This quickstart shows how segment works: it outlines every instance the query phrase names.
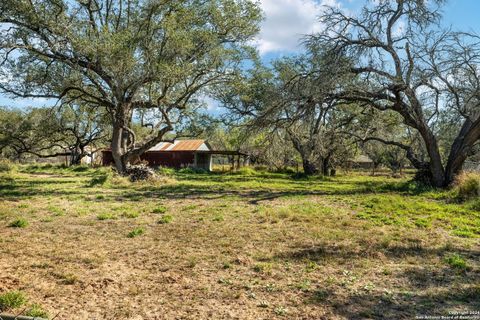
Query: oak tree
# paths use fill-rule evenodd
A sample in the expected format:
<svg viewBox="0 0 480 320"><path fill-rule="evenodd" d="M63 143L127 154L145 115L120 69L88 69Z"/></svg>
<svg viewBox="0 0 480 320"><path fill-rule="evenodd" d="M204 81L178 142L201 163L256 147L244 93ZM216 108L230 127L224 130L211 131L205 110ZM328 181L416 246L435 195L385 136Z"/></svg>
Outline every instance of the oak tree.
<svg viewBox="0 0 480 320"><path fill-rule="evenodd" d="M396 140L387 140L377 137L378 141L404 149L412 165L418 169L420 177L436 187L445 187L451 184L456 176L461 170L466 158L471 154L480 138L480 38L476 35L441 30L439 24L441 1L411 0L381 0L366 4L360 15L353 17L347 15L338 8L331 8L321 17L326 27L324 31L311 36L308 41L311 47L330 47L332 54L349 57L355 64L350 70L360 80L335 95L346 100L364 104L382 111L394 111L402 117L404 123L418 133L421 143L421 147L429 157L423 160L412 145ZM445 157L440 145L445 144L439 130L439 120L446 115L454 121L456 132Z"/></svg>
<svg viewBox="0 0 480 320"><path fill-rule="evenodd" d="M4 0L0 2L0 56L0 90L13 96L32 98L36 97L58 99L63 102L85 104L109 113L112 134L111 143L112 154L118 171L124 172L129 161L138 156L162 140L165 134L174 130L177 122L181 121L183 113L208 86L226 81L244 59L253 53L248 44L257 31L261 13L257 3L249 0L189 0L185 1L165 0ZM156 114L156 121L152 125L152 134L138 142L131 123L139 110L146 110Z"/></svg>

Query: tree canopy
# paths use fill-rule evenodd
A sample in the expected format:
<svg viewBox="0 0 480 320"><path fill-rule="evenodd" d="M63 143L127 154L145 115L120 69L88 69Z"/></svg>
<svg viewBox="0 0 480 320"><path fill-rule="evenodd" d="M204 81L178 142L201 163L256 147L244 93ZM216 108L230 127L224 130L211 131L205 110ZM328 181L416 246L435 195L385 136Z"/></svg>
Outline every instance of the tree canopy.
<svg viewBox="0 0 480 320"><path fill-rule="evenodd" d="M79 103L106 110L111 117L112 137L111 146L117 169L121 172L125 170L126 163L163 139L164 135L174 129L177 122L181 121L183 113L209 85L224 82L253 51L247 44L257 32L261 14L256 3L246 0L173 1L111 0L68 1L64 0L7 0L0 3L0 26L4 31L0 41L1 66L0 77L9 80L0 82L0 89L14 96L52 98L59 99L60 103ZM157 115L151 134L143 141L136 141L131 125L134 114L138 110L146 110Z"/></svg>
<svg viewBox="0 0 480 320"><path fill-rule="evenodd" d="M471 153L480 138L480 102L479 98L480 86L479 78L480 38L476 35L442 30L438 24L440 16L439 11L441 1L432 2L411 0L382 1L364 6L361 14L355 17L349 16L337 8L331 8L321 17L326 26L325 31L311 36L308 41L313 48L330 48L332 54L350 58L356 64L349 70L358 77L359 81L335 95L347 101L359 102L382 111L391 110L399 114L406 125L416 131L428 156L426 160L421 159L411 145L395 140L376 139L385 143L399 147L406 150L409 161L424 175L424 179L436 187L448 186L461 169L465 160ZM439 129L442 120L449 120L455 129L456 133L444 157L440 148L443 138Z"/></svg>

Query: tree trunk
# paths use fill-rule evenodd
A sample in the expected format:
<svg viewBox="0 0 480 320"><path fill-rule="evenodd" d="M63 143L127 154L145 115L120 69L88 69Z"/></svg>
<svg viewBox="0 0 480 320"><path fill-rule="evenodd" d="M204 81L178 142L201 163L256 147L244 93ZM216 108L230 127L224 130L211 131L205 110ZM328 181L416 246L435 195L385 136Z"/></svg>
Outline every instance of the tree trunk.
<svg viewBox="0 0 480 320"><path fill-rule="evenodd" d="M291 132L287 130L289 137L292 142L295 149L300 155L302 162L303 167L305 175L311 175L316 174L318 173L318 169L315 163L311 162L309 159L312 153L313 149L311 145L302 145L301 141Z"/></svg>
<svg viewBox="0 0 480 320"><path fill-rule="evenodd" d="M330 174L329 170L330 166L330 156L327 156L327 157L323 159L322 164L322 175L327 176L331 175Z"/></svg>
<svg viewBox="0 0 480 320"><path fill-rule="evenodd" d="M318 173L318 170L315 164L306 159L302 160L304 172L307 175L313 175Z"/></svg>
<svg viewBox="0 0 480 320"><path fill-rule="evenodd" d="M82 153L77 151L78 150L73 150L70 156L70 165L80 165L81 163L81 159L83 158L83 154Z"/></svg>
<svg viewBox="0 0 480 320"><path fill-rule="evenodd" d="M426 125L421 125L418 130L424 141L428 155L430 160L428 164L428 169L430 174L429 178L429 182L432 186L440 188L445 186L445 171L443 166L439 149L436 137Z"/></svg>
<svg viewBox="0 0 480 320"><path fill-rule="evenodd" d="M71 149L70 158L70 165L80 165L81 163L82 158L86 155L84 149L85 148L80 145L77 145L72 151Z"/></svg>
<svg viewBox="0 0 480 320"><path fill-rule="evenodd" d="M123 139L123 130L121 126L115 122L112 134L111 148L112 156L114 161L115 167L120 174L125 173L126 169L126 163L124 155L125 151L123 147L124 144Z"/></svg>
<svg viewBox="0 0 480 320"><path fill-rule="evenodd" d="M474 123L470 120L465 121L459 134L452 145L449 155L445 170L445 177L444 186L448 186L452 184L456 177L462 169L464 163L472 150L474 144L480 137L480 119L477 119Z"/></svg>

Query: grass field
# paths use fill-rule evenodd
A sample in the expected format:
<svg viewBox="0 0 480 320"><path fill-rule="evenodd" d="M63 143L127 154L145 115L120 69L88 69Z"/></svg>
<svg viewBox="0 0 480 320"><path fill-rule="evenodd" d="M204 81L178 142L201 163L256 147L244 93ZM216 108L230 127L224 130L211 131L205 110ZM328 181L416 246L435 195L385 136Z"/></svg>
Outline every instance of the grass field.
<svg viewBox="0 0 480 320"><path fill-rule="evenodd" d="M420 315L447 315L452 311L480 311L480 205L478 201L459 203L450 191L423 189L405 179L365 176L354 174L328 178L294 179L288 175L249 171L237 174L188 174L174 173L154 183L133 183L114 177L105 169L63 169L52 167L19 167L13 172L0 174L0 308L12 313L19 312L68 319L410 319Z"/></svg>

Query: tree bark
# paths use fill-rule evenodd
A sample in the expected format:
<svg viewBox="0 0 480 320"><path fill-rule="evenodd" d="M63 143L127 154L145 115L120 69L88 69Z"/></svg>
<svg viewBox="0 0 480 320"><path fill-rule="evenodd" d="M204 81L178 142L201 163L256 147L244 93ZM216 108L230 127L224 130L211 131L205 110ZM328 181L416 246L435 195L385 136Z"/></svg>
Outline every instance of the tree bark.
<svg viewBox="0 0 480 320"><path fill-rule="evenodd" d="M123 142L123 128L115 122L113 129L112 135L111 148L112 156L114 161L115 167L120 174L125 173L126 169L126 163L124 155Z"/></svg>
<svg viewBox="0 0 480 320"><path fill-rule="evenodd" d="M72 151L72 152L70 156L70 165L79 165L81 164L81 160L83 157L85 155L77 150Z"/></svg>
<svg viewBox="0 0 480 320"><path fill-rule="evenodd" d="M462 127L460 132L453 143L450 151L445 170L445 177L444 186L450 186L454 181L455 177L459 174L462 169L464 163L471 152L474 145L480 138L480 118L473 122L470 120L466 120Z"/></svg>
<svg viewBox="0 0 480 320"><path fill-rule="evenodd" d="M324 158L322 162L322 175L327 176L331 175L330 174L329 170L330 168L330 156L328 156Z"/></svg>
<svg viewBox="0 0 480 320"><path fill-rule="evenodd" d="M303 159L302 161L304 172L307 175L313 175L318 173L318 169L315 164L311 162L307 159Z"/></svg>
<svg viewBox="0 0 480 320"><path fill-rule="evenodd" d="M423 123L418 123L418 130L424 141L429 158L429 164L428 162L430 177L430 184L435 187L441 188L445 186L445 171L442 163L441 156L436 137L435 136L427 125Z"/></svg>

